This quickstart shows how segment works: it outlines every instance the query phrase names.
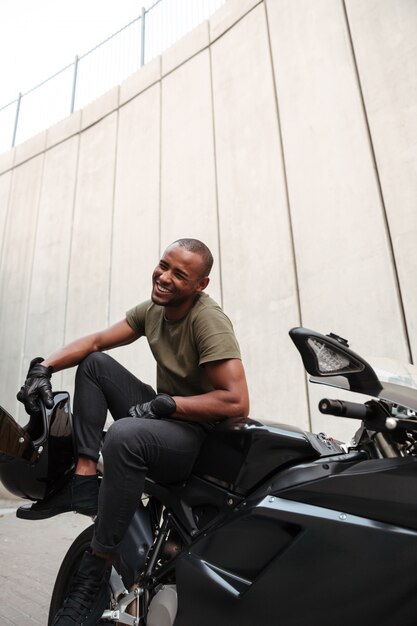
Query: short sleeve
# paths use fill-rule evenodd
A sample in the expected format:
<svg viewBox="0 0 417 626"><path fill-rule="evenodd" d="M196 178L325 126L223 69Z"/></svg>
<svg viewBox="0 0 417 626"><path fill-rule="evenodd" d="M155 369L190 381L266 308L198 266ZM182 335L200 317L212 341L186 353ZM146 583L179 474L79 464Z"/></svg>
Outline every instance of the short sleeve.
<svg viewBox="0 0 417 626"><path fill-rule="evenodd" d="M146 314L152 301L148 300L134 307L126 312L126 319L128 323L135 332L141 335L145 335L146 318Z"/></svg>
<svg viewBox="0 0 417 626"><path fill-rule="evenodd" d="M199 357L199 365L219 360L235 358L241 359L241 352L230 320L222 310L221 307L208 307L200 311L196 317L193 324L194 328L194 336L196 341Z"/></svg>

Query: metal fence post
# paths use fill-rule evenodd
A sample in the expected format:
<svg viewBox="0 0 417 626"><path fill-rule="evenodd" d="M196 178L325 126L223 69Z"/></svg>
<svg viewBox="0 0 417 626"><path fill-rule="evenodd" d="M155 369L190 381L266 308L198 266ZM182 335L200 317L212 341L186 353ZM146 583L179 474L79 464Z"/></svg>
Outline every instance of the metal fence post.
<svg viewBox="0 0 417 626"><path fill-rule="evenodd" d="M57 119L62 119L62 112L65 116L65 109L71 116L75 109L86 105L85 101L82 75L79 86L78 75L79 61L84 60L87 55L127 31L128 27L133 26L132 40L125 39L132 48L132 54L128 50L129 58L124 58L124 53L120 48L119 55L120 66L117 81L126 80L126 71L135 71L155 56L155 48L164 50L167 42L171 41L171 35L163 29L164 14L152 10L158 6L163 7L163 0L154 0L152 4L149 0L147 6L137 7L135 18L125 26L114 33L85 54L75 56L75 60L27 92L19 93L17 99L10 102L5 106L0 106L1 121L3 125L3 110L8 109L6 143L10 140L13 148L17 141L22 141L32 134L38 132L44 122L36 119L35 112L27 103L27 111L23 106L23 123L21 123L20 112L22 98L28 96L36 89L43 100L40 104L44 112L51 116L48 126ZM71 93L66 95L70 95L70 111L66 110L65 100L62 104L64 111L61 110L61 102L57 103L59 107L59 114L52 110L47 112L47 108L50 103L55 104L48 95L49 91L44 89L48 81L56 78L65 72L65 83L68 89L72 89ZM219 6L227 0L205 0L205 5ZM182 22L180 30L183 34L189 26L188 20ZM109 82L110 69L104 77L104 82ZM73 66L72 86L69 84L71 68ZM140 51L138 49L137 35L141 36ZM97 97L99 93L97 86L93 97ZM13 107L16 103L15 114L13 119ZM191 12L193 25L195 12ZM12 138L7 134L12 129ZM159 34L164 35L159 42ZM147 16L148 12L150 14L149 23ZM140 27L137 23L141 20Z"/></svg>
<svg viewBox="0 0 417 626"><path fill-rule="evenodd" d="M141 18L141 48L140 65L143 66L145 61L145 18L146 12L145 7L142 7Z"/></svg>
<svg viewBox="0 0 417 626"><path fill-rule="evenodd" d="M77 80L78 65L79 59L78 55L75 56L74 65L73 84L72 88L71 103L70 111L71 115L74 111L75 103L76 88Z"/></svg>
<svg viewBox="0 0 417 626"><path fill-rule="evenodd" d="M19 117L21 100L22 96L21 92L19 92L17 102L15 118L13 133L12 140L12 149L15 145Z"/></svg>

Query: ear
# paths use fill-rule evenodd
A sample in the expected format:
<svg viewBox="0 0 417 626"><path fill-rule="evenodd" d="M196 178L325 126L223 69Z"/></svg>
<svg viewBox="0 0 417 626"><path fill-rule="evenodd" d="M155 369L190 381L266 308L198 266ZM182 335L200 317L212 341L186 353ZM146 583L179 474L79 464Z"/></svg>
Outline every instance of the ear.
<svg viewBox="0 0 417 626"><path fill-rule="evenodd" d="M210 278L207 276L200 279L199 284L197 288L197 291L200 292L204 290L208 285L210 281Z"/></svg>

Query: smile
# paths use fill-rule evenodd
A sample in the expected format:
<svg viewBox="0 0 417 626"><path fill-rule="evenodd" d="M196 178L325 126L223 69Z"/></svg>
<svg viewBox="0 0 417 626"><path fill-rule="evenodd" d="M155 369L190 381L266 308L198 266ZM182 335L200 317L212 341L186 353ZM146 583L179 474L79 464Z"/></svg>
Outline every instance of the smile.
<svg viewBox="0 0 417 626"><path fill-rule="evenodd" d="M163 293L172 293L172 291L168 289L163 287L160 283L156 282L157 289Z"/></svg>

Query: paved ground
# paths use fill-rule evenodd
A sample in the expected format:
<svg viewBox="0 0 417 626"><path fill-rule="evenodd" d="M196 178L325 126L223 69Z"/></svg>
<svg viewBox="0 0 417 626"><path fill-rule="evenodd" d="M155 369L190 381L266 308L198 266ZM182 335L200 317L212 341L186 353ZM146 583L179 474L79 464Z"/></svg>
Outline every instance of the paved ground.
<svg viewBox="0 0 417 626"><path fill-rule="evenodd" d="M72 513L64 514L47 520L37 521L18 520L15 516L15 510L23 501L0 501L0 626L47 626L50 599L55 578L62 560L68 548L81 531L92 523L90 518Z"/></svg>

